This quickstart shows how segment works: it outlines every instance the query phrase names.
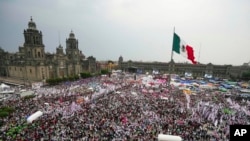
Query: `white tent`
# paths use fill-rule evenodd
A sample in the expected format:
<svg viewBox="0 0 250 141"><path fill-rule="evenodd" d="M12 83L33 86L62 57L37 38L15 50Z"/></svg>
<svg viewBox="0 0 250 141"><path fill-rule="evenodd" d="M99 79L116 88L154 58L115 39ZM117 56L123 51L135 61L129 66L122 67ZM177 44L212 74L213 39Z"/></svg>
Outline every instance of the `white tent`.
<svg viewBox="0 0 250 141"><path fill-rule="evenodd" d="M25 91L20 93L20 97L31 96L29 95L34 95L34 91Z"/></svg>
<svg viewBox="0 0 250 141"><path fill-rule="evenodd" d="M0 94L7 94L14 93L14 90L12 90L9 88L11 87L5 84L3 82L0 86Z"/></svg>
<svg viewBox="0 0 250 141"><path fill-rule="evenodd" d="M0 85L0 89L9 88L11 87L3 83Z"/></svg>

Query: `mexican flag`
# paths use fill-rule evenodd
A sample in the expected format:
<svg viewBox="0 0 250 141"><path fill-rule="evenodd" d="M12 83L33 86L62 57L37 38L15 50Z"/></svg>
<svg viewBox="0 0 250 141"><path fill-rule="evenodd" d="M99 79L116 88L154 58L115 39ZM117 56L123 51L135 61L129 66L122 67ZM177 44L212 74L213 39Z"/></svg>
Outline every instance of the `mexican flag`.
<svg viewBox="0 0 250 141"><path fill-rule="evenodd" d="M191 61L194 64L198 63L195 61L194 52L193 48L189 45L184 42L176 33L174 33L173 44L173 49L172 47L173 51L174 51L179 54L180 54L184 57Z"/></svg>

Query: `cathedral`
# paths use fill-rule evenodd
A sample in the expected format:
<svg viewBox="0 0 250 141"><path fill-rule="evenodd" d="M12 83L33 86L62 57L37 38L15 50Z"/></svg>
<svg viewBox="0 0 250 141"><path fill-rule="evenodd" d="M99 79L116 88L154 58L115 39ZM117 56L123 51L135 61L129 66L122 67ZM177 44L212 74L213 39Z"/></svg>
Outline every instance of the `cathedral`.
<svg viewBox="0 0 250 141"><path fill-rule="evenodd" d="M21 46L19 46L19 51L15 53L9 53L0 48L0 76L4 76L18 80L22 80L26 83L30 84L33 82L37 82L52 78L60 78L74 76L79 74L84 71L92 71L92 72L96 71L96 64L95 66L96 60L92 55L86 59L81 50L79 50L78 44L78 40L76 39L75 34L71 31L68 38L66 40L66 48L64 53L64 49L60 44L56 49L56 53L45 53L45 46L43 40L42 32L37 29L36 24L31 17L28 24L28 28L24 30L23 35L24 33L24 44Z"/></svg>

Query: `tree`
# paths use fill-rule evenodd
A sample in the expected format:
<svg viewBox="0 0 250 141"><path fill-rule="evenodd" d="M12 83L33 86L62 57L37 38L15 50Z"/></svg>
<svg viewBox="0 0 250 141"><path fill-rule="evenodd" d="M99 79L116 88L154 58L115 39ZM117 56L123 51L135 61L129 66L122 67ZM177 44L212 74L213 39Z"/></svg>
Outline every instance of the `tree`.
<svg viewBox="0 0 250 141"><path fill-rule="evenodd" d="M83 72L81 73L80 74L82 78L88 78L93 76L88 72Z"/></svg>
<svg viewBox="0 0 250 141"><path fill-rule="evenodd" d="M108 64L114 64L114 62L112 60L108 60Z"/></svg>
<svg viewBox="0 0 250 141"><path fill-rule="evenodd" d="M15 111L15 109L11 107L3 107L1 108L0 109L0 118L2 118L6 117L11 113Z"/></svg>
<svg viewBox="0 0 250 141"><path fill-rule="evenodd" d="M101 70L101 74L108 74L110 72L107 70Z"/></svg>
<svg viewBox="0 0 250 141"><path fill-rule="evenodd" d="M246 71L248 72L243 72L242 77L243 80L249 81L250 79L250 71Z"/></svg>

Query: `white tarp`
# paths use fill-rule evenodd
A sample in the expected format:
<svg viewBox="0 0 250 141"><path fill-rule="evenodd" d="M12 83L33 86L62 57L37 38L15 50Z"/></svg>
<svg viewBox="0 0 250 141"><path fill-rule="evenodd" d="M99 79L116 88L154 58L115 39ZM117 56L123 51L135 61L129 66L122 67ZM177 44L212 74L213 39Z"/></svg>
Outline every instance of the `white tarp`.
<svg viewBox="0 0 250 141"><path fill-rule="evenodd" d="M114 92L117 94L118 94L122 93L119 91Z"/></svg>
<svg viewBox="0 0 250 141"><path fill-rule="evenodd" d="M182 138L178 136L168 135L163 134L159 134L158 137L158 141L181 141L182 139Z"/></svg>
<svg viewBox="0 0 250 141"><path fill-rule="evenodd" d="M163 96L159 97L164 100L168 100L168 98Z"/></svg>
<svg viewBox="0 0 250 141"><path fill-rule="evenodd" d="M29 123L33 123L31 122L35 120L44 114L40 111L38 111L32 114L32 115L27 118L27 122Z"/></svg>

